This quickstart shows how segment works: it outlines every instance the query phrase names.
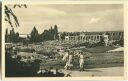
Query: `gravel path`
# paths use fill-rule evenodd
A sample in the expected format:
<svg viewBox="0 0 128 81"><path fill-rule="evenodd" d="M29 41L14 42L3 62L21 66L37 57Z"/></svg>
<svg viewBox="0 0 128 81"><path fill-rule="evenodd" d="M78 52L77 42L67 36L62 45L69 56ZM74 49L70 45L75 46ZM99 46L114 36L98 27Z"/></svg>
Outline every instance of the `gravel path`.
<svg viewBox="0 0 128 81"><path fill-rule="evenodd" d="M64 73L70 73L71 71L71 76L74 77L79 77L90 76L94 77L95 76L106 76L110 77L111 76L123 76L124 72L124 67L111 67L107 68L100 68L86 69L86 70L82 72L78 71L74 71L66 70L67 71L63 70Z"/></svg>

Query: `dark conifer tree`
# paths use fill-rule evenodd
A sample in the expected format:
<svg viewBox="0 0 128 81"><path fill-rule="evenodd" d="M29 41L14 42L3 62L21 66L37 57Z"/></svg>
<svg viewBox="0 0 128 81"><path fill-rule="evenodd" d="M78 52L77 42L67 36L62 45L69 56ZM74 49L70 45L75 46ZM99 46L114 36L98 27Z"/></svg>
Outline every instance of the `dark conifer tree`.
<svg viewBox="0 0 128 81"><path fill-rule="evenodd" d="M39 41L38 38L39 40L39 35L37 30L36 27L34 27L30 35L30 41L31 43L35 43Z"/></svg>
<svg viewBox="0 0 128 81"><path fill-rule="evenodd" d="M58 28L56 24L54 27L54 33L55 39L58 39L59 38L58 33Z"/></svg>
<svg viewBox="0 0 128 81"><path fill-rule="evenodd" d="M6 29L5 40L6 43L10 41L7 40L9 39L8 36L9 38L8 29Z"/></svg>

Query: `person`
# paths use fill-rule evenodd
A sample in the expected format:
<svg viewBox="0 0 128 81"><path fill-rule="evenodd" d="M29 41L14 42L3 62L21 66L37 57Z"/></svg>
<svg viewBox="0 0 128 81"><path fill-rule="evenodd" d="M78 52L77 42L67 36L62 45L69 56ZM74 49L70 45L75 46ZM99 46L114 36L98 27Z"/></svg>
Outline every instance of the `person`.
<svg viewBox="0 0 128 81"><path fill-rule="evenodd" d="M65 76L66 77L71 77L71 73L73 72L68 72L70 73L66 73Z"/></svg>
<svg viewBox="0 0 128 81"><path fill-rule="evenodd" d="M72 61L73 63L73 52L71 51L69 55L68 63L68 67L70 70L73 66Z"/></svg>
<svg viewBox="0 0 128 81"><path fill-rule="evenodd" d="M63 67L67 70L68 69L71 69L72 65L73 66L72 62L73 56L73 52L69 52L71 53L67 53L66 57L65 55L66 59L66 65Z"/></svg>
<svg viewBox="0 0 128 81"><path fill-rule="evenodd" d="M70 51L66 50L64 55L62 59L62 60L66 62L68 58L68 54L69 56L68 52Z"/></svg>
<svg viewBox="0 0 128 81"><path fill-rule="evenodd" d="M80 71L84 71L84 57L83 52L80 52L79 58L79 62L80 66L79 64L80 70Z"/></svg>

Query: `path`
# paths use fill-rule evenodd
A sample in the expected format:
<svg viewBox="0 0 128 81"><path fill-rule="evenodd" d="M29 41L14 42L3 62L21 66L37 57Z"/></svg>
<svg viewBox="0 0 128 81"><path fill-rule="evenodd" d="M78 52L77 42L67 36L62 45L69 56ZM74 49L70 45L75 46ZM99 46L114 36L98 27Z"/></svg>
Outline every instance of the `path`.
<svg viewBox="0 0 128 81"><path fill-rule="evenodd" d="M71 72L71 76L74 77L78 77L91 76L123 76L124 70L123 72L124 68L125 67L111 67L107 68L100 68L86 69L86 70L82 72L78 71L71 71L67 70L65 71L63 70L64 73L68 73Z"/></svg>

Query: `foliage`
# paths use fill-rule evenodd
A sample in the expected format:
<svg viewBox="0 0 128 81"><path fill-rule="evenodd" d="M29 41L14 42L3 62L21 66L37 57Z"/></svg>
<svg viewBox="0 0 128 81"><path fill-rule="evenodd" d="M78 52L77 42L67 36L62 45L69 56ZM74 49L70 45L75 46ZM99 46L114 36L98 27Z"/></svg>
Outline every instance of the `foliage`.
<svg viewBox="0 0 128 81"><path fill-rule="evenodd" d="M11 31L10 29L10 34L8 33L8 29L6 29L5 40L5 42L15 43L22 42L26 44L31 43L36 43L50 40L58 40L59 39L58 32L58 28L56 24L53 29L52 27L48 30L44 30L44 32L40 34L39 34L37 29L36 28L35 26L30 34L30 36L27 35L27 38L24 39L24 38L19 37L19 33L15 33L14 29L13 27Z"/></svg>
<svg viewBox="0 0 128 81"><path fill-rule="evenodd" d="M20 42L19 38L20 40L19 35L19 33L15 33L14 29L13 27L11 31L10 29L10 33L9 35L7 28L6 31L5 38L5 42L16 43Z"/></svg>
<svg viewBox="0 0 128 81"><path fill-rule="evenodd" d="M23 48L18 51L22 52L26 52L31 53L35 52L35 50L31 48Z"/></svg>
<svg viewBox="0 0 128 81"><path fill-rule="evenodd" d="M24 77L29 76L37 76L37 70L38 72L40 66L39 62L41 61L37 60L31 61L27 63L19 60L22 58L19 56L16 57L18 58L13 58L11 57L12 53L11 51L7 51L10 49L6 49L5 64L5 70L6 68L5 72L6 70L5 76L8 77L6 76L11 77L15 77L13 76L17 77L21 77L22 75L22 77L26 76Z"/></svg>
<svg viewBox="0 0 128 81"><path fill-rule="evenodd" d="M39 35L37 30L35 26L30 34L30 42L33 43L39 42Z"/></svg>
<svg viewBox="0 0 128 81"><path fill-rule="evenodd" d="M104 46L104 42L100 41L101 42L93 43L88 42L75 44L73 47L79 47L84 46L88 48L96 47L100 46Z"/></svg>
<svg viewBox="0 0 128 81"><path fill-rule="evenodd" d="M12 10L12 9L5 5L5 21L7 21L10 25L12 27L16 27L20 26L19 23L17 16L16 16ZM12 22L11 17L14 19L14 23Z"/></svg>
<svg viewBox="0 0 128 81"><path fill-rule="evenodd" d="M118 66L122 66L124 62L123 56L124 58L123 53L92 53L92 54L89 58L85 58L85 63L84 64L85 68L95 68L99 67L97 68L103 67L107 67ZM41 67L42 65L43 69L51 67L60 69L64 68L64 67L66 63L63 61L61 60L63 59L54 60L50 60L46 59L48 60L44 62L42 62ZM73 70L75 69L79 69L79 57L74 57L73 60L73 67L74 65Z"/></svg>
<svg viewBox="0 0 128 81"><path fill-rule="evenodd" d="M112 43L114 44L112 45L117 45L124 46L124 41L125 40L121 39Z"/></svg>
<svg viewBox="0 0 128 81"><path fill-rule="evenodd" d="M96 47L86 48L87 51L93 53L103 53L110 50L116 49L118 47L110 46L98 46Z"/></svg>
<svg viewBox="0 0 128 81"><path fill-rule="evenodd" d="M47 56L51 58L55 58L55 54L58 54L56 52L44 50L40 50L35 52L38 54L41 54L45 56Z"/></svg>
<svg viewBox="0 0 128 81"><path fill-rule="evenodd" d="M53 29L52 27L48 30L44 30L44 31L40 36L41 39L39 40L42 41L55 40L57 40L59 38L58 35L58 28L56 24Z"/></svg>
<svg viewBox="0 0 128 81"><path fill-rule="evenodd" d="M58 28L56 24L53 29L52 27L48 30L44 30L44 32L40 34L39 34L37 29L35 28L37 27L34 27L29 37L28 37L31 43L35 43L40 42L51 40L55 40L59 38L58 35Z"/></svg>

